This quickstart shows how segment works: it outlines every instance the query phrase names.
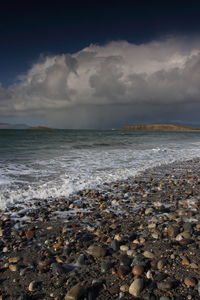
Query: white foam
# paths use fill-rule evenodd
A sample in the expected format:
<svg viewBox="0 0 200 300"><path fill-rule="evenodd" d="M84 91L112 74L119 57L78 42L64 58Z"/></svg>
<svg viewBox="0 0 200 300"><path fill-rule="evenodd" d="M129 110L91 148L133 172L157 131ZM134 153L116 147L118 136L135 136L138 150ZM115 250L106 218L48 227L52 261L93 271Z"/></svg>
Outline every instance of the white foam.
<svg viewBox="0 0 200 300"><path fill-rule="evenodd" d="M65 197L82 189L99 187L106 182L112 182L134 176L148 168L157 166L161 164L190 159L196 157L200 157L200 143L195 143L195 146L192 144L181 145L175 144L162 145L144 150L131 148L131 146L127 149L81 149L77 149L71 150L65 155L47 160L40 160L27 164L3 164L1 161L0 188L0 208L4 208L9 204L23 204L27 205L34 199L43 199Z"/></svg>

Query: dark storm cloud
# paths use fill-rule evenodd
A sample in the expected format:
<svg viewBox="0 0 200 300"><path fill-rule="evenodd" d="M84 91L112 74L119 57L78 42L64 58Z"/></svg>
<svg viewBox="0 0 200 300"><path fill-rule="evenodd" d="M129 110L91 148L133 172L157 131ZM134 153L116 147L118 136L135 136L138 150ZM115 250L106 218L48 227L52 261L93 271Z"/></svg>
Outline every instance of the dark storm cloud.
<svg viewBox="0 0 200 300"><path fill-rule="evenodd" d="M162 41L155 41L150 43L138 45L132 44L125 41L111 42L103 46L92 45L74 54L66 54L46 57L34 64L26 74L22 76L19 82L5 89L0 86L0 95L1 107L0 116L11 115L15 116L26 115L37 115L41 114L46 118L65 127L88 127L111 126L124 120L131 121L148 120L169 119L172 114L176 120L184 110L184 105L199 106L200 92L199 82L200 78L200 44L197 38L189 47L187 40L176 38L169 38Z"/></svg>

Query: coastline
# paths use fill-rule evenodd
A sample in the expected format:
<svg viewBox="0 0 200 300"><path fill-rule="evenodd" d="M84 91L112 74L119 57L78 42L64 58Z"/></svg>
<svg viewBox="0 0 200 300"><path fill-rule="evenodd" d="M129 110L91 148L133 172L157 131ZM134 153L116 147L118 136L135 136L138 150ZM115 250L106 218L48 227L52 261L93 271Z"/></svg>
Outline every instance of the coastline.
<svg viewBox="0 0 200 300"><path fill-rule="evenodd" d="M200 205L200 163L198 159L188 161L179 162L148 169L136 177L106 185L104 190L84 190L65 199L40 202L35 202L36 207L19 213L20 223L18 218L11 216L16 208L11 206L11 214L0 212L0 248L1 252L0 265L0 296L4 299L64 299L81 299L81 294L88 299L133 299L133 295L139 299L158 299L165 296L165 300L170 299L200 299L198 288L198 279L200 272L200 216L198 212Z"/></svg>

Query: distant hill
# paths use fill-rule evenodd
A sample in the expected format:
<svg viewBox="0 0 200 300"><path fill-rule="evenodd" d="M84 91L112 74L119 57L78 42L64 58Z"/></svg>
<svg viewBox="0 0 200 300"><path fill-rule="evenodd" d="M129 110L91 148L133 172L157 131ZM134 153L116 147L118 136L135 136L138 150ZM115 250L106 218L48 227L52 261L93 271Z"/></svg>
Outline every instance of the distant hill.
<svg viewBox="0 0 200 300"><path fill-rule="evenodd" d="M56 128L52 128L43 126L32 126L34 127L30 127L27 129L36 130L52 130Z"/></svg>
<svg viewBox="0 0 200 300"><path fill-rule="evenodd" d="M122 127L122 130L141 130L158 131L200 131L200 128L194 128L189 126L185 126L172 124L143 124L139 125L129 125Z"/></svg>
<svg viewBox="0 0 200 300"><path fill-rule="evenodd" d="M29 127L28 125L24 124L14 124L4 123L0 123L0 129L28 129Z"/></svg>
<svg viewBox="0 0 200 300"><path fill-rule="evenodd" d="M35 126L31 127L25 124L14 124L4 123L0 123L0 129L25 129L40 130L51 130L56 128L52 128L43 126Z"/></svg>

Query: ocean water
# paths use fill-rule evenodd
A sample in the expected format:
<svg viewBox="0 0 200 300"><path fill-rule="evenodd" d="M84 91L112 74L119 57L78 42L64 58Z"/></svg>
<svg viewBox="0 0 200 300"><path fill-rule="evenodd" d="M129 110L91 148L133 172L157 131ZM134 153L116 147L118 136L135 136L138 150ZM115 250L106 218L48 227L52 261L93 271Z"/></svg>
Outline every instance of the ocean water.
<svg viewBox="0 0 200 300"><path fill-rule="evenodd" d="M163 164L190 159L196 157L200 157L200 132L161 132L106 130L102 131L96 130L0 130L0 208L3 209L11 204L20 205L29 205L34 199L47 199L64 197L85 188L99 188L106 182L111 182L133 176L148 168Z"/></svg>

